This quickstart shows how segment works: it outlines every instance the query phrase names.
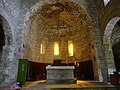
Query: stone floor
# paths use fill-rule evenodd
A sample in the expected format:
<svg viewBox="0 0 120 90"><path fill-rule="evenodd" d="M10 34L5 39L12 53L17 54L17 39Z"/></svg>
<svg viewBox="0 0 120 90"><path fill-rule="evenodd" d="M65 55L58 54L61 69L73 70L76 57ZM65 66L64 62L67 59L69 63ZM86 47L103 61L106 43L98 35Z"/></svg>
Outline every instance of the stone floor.
<svg viewBox="0 0 120 90"><path fill-rule="evenodd" d="M93 81L84 81L78 80L76 84L47 84L46 85L45 80L42 80L40 81L26 82L25 85L20 89L23 90L47 90L45 89L50 90L120 90L120 87L117 86L117 87L113 85L107 84L101 83L103 82ZM10 87L12 85L0 85L0 90L11 90Z"/></svg>

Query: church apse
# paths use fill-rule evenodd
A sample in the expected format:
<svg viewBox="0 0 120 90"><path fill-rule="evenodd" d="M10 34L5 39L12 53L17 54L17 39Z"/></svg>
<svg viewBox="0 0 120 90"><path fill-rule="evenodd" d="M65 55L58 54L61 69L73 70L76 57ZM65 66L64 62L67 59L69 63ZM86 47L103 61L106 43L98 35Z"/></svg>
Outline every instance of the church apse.
<svg viewBox="0 0 120 90"><path fill-rule="evenodd" d="M25 23L28 23L26 33L27 31L26 36L28 36L25 42L27 42L25 46L27 45L27 57L30 62L32 62L39 63L39 64L43 63L47 65L49 64L53 65L55 60L61 61L61 65L68 65L70 64L74 66L74 65L78 65L76 63L84 62L86 63L90 61L90 65L92 65L93 66L88 66L88 68L90 67L92 71L92 79L94 79L94 77L93 72L95 75L96 78L97 76L96 72L97 74L96 63L96 56L94 44L94 39L91 22L90 17L87 13L83 8L79 7L79 5L71 2L63 1L57 3L57 0L56 1L56 3L47 3L42 5L38 9L37 5L34 11L34 8L27 14L28 16L27 20L29 20ZM31 13L33 10L33 14ZM88 72L84 70L86 69L83 70L86 72Z"/></svg>
<svg viewBox="0 0 120 90"><path fill-rule="evenodd" d="M90 45L94 42L90 40L94 40L90 38L92 34L89 34L92 32L89 32L89 26L88 26L86 21L85 21L84 17L87 18L87 16L80 15L84 12L78 12L73 8L69 6L61 4L57 4L49 5L49 4L42 7L41 12L40 12L33 17L31 23L29 32L28 37L29 35L28 48L28 58L29 60L37 62L52 63L54 59L61 59L63 63L64 62L66 63L71 62L84 61L89 60L92 56L91 46ZM56 47L56 51L55 49ZM58 54L55 54L56 53Z"/></svg>

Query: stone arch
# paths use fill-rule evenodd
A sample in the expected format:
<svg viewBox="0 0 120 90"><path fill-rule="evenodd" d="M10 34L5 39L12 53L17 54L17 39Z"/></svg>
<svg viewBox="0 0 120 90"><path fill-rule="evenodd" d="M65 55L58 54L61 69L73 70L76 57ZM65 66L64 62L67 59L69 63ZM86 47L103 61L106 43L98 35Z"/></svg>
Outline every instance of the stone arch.
<svg viewBox="0 0 120 90"><path fill-rule="evenodd" d="M62 4L63 5L68 5L68 6L73 8L77 11L75 12L84 19L85 19L86 23L85 21L86 25L85 23L86 27L86 30L88 30L88 33L87 33L89 37L89 39L90 39L92 40L88 40L89 44L89 59L93 59L94 58L95 60L95 54L93 57L91 54L92 52L91 47L94 48L94 40L93 36L94 38L92 31L91 21L90 17L85 9L80 7L77 3L72 1L73 0L58 0L60 1L56 0L51 1L47 0L44 0L46 1L42 1L33 6L27 13L25 18L24 25L23 39L22 42L23 42L22 45L21 57L26 58L27 58L27 51L26 53L28 46L28 34L31 27L30 26L32 22L32 19L38 14L39 14L44 6L45 5L52 5L58 3ZM94 71L95 75L95 79L98 79L98 72L95 66ZM96 64L96 62L93 63Z"/></svg>
<svg viewBox="0 0 120 90"><path fill-rule="evenodd" d="M105 54L108 66L108 73L114 73L112 72L116 70L115 67L115 66L113 54L112 47L113 45L111 43L111 35L112 35L115 24L120 20L120 17L115 17L110 20L105 28L104 36L103 39L103 43L105 51Z"/></svg>
<svg viewBox="0 0 120 90"><path fill-rule="evenodd" d="M0 66L1 67L0 70L0 75L1 73L0 78L0 83L9 83L15 81L15 77L11 77L11 73L14 73L11 71L15 71L11 68L9 68L9 67L11 63L14 59L13 54L14 50L13 49L13 33L12 29L13 29L11 22L10 24L10 19L9 18L4 10L5 9L0 8L0 24L3 29L4 33L4 40L5 38L4 42L5 40L4 44L2 48L2 52L1 56L2 54L0 61L1 61Z"/></svg>
<svg viewBox="0 0 120 90"><path fill-rule="evenodd" d="M118 18L117 17L119 18L120 14L119 12L119 8L118 7L114 9L111 11L110 9L111 12L108 13L104 15L104 16L100 22L100 29L102 30L101 34L103 35L101 36L104 36L104 32L106 31L103 31L107 29L106 28L107 25L110 21L111 20L114 18Z"/></svg>
<svg viewBox="0 0 120 90"><path fill-rule="evenodd" d="M12 22L11 22L9 17L3 8L0 7L0 15L5 18L6 21L8 22L11 29L12 31L13 29Z"/></svg>
<svg viewBox="0 0 120 90"><path fill-rule="evenodd" d="M112 9L110 8L105 9L104 13L105 12L106 12L101 19L99 23L100 27L99 26L100 32L101 38L100 36L101 41L102 49L101 49L103 53L102 57L100 57L100 59L104 58L105 59L100 61L104 61L100 64L106 67L103 68L105 69L101 69L101 70L103 74L104 78L103 77L104 82L107 82L108 81L108 68L107 63L108 65L106 58L105 54L106 56L105 52L106 54L105 48L109 45L103 45L104 42L105 44L105 39L104 41L105 36L104 36L107 24L111 21L109 20L111 20L115 17L119 17L120 16L119 7L117 6ZM112 70L109 71L110 73L111 71ZM107 13L106 11L107 9ZM100 56L100 53L99 54Z"/></svg>
<svg viewBox="0 0 120 90"><path fill-rule="evenodd" d="M0 22L3 28L5 35L5 39L6 37L5 41L5 45L10 45L8 46L12 45L13 39L13 32L12 32L10 27L6 19L2 16L0 16L0 17L2 20L2 22Z"/></svg>
<svg viewBox="0 0 120 90"><path fill-rule="evenodd" d="M24 20L24 25L23 38L22 43L23 41L22 46L22 51L27 51L28 50L23 50L27 48L28 47L23 48L25 47L23 46L27 46L28 40L27 36L28 38L28 31L29 33L31 23L34 16L40 13L43 6L48 4L52 5L53 4L59 3L64 4L68 4L68 6L70 6L76 10L78 11L78 15L80 12L84 12L80 14L81 16L82 15L84 19L85 19L87 23L86 26L90 27L88 29L90 33L92 30L91 21L90 17L85 9L80 7L77 3L71 0L59 0L61 1L53 0L54 1L44 0L46 1L41 1L36 4L31 8L30 9L27 13ZM21 51L22 56L21 54L21 57L27 57L27 56L26 52L24 52L24 54L23 55Z"/></svg>

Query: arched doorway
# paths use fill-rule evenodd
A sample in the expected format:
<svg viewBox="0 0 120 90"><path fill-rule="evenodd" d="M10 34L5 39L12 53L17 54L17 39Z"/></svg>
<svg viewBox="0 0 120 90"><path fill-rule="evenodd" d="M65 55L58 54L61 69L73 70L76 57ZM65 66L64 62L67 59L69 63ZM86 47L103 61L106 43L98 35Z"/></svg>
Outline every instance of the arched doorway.
<svg viewBox="0 0 120 90"><path fill-rule="evenodd" d="M120 51L119 50L120 46L120 42L119 42L114 45L112 47L114 58L115 65L117 73L118 72L120 72Z"/></svg>
<svg viewBox="0 0 120 90"><path fill-rule="evenodd" d="M119 33L118 29L119 31L119 23L118 25L120 18L120 17L115 17L111 19L107 25L105 29L104 37L103 42L105 49L105 55L107 60L108 68L108 72L109 74L114 72L114 70L115 72L117 68L116 67L115 62L116 64L115 58L115 54L114 56L115 52L117 52L116 48L114 44L117 44L115 43L119 42L119 38L118 40L120 34Z"/></svg>
<svg viewBox="0 0 120 90"><path fill-rule="evenodd" d="M54 59L61 59L62 63L71 63L76 64L76 62L85 62L90 60L92 61L92 65L91 67L87 67L86 69L91 68L93 69L93 79L99 78L98 77L95 57L96 55L94 45L94 38L91 23L90 18L86 11L77 4L75 2L71 2L70 0L57 1L51 1L44 3L38 3L27 13L26 17L25 26L25 30L26 30L23 35L24 35L22 53L22 57L28 58L29 60L34 62L41 63L52 64ZM68 48L69 43L72 43L74 47L73 53L72 56L69 56ZM57 42L59 47L59 55L54 55L54 43ZM41 52L42 50L42 54Z"/></svg>
<svg viewBox="0 0 120 90"><path fill-rule="evenodd" d="M113 53L114 59L116 70L118 72L120 72L120 63L119 65L120 59L120 54L119 50L120 46L120 31L119 33L120 27L120 20L118 21L117 22L114 27L113 30L111 37L111 41Z"/></svg>

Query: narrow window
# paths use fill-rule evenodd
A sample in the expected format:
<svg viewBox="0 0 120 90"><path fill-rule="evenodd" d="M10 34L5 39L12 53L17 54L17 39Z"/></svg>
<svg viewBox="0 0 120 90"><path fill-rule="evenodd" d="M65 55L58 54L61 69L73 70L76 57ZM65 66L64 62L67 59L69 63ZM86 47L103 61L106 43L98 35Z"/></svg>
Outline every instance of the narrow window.
<svg viewBox="0 0 120 90"><path fill-rule="evenodd" d="M43 54L43 45L41 43L40 53Z"/></svg>
<svg viewBox="0 0 120 90"><path fill-rule="evenodd" d="M45 42L43 40L40 45L40 52L41 56L43 54L45 54Z"/></svg>
<svg viewBox="0 0 120 90"><path fill-rule="evenodd" d="M68 52L69 56L73 56L73 45L72 41L68 41Z"/></svg>
<svg viewBox="0 0 120 90"><path fill-rule="evenodd" d="M54 55L59 55L59 43L58 42L54 42Z"/></svg>

